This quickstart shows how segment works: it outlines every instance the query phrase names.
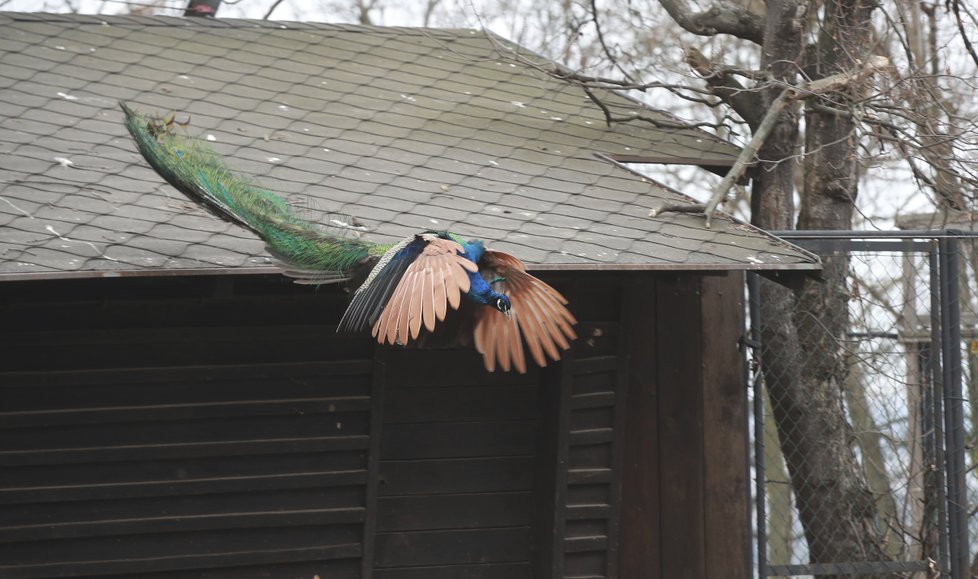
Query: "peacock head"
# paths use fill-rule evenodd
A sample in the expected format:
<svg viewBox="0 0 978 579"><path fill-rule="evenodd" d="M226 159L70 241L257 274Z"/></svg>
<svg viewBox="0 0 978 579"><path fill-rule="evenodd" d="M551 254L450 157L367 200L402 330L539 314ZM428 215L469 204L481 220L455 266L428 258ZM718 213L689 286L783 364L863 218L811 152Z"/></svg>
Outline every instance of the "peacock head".
<svg viewBox="0 0 978 579"><path fill-rule="evenodd" d="M493 307L504 314L509 318L512 305L509 299L506 295L496 293L493 298L492 303Z"/></svg>

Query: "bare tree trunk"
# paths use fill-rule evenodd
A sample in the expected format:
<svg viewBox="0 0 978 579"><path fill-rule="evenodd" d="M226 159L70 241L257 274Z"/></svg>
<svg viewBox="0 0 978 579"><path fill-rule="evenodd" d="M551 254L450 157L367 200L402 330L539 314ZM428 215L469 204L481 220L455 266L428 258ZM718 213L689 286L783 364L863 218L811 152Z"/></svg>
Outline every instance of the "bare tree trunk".
<svg viewBox="0 0 978 579"><path fill-rule="evenodd" d="M764 435L765 439L764 454L765 473L757 475L766 477L765 488L769 513L767 531L768 562L772 565L786 565L791 563L794 520L791 504L791 484L787 474L776 424L770 420L764 420ZM765 386L765 408L771 408L770 400Z"/></svg>
<svg viewBox="0 0 978 579"><path fill-rule="evenodd" d="M832 332L846 316L836 315L847 307L842 293L846 260L827 258L825 274L825 284L809 283L796 302L787 290L769 284L761 297L765 306L764 316L765 370L768 374L773 409L796 498L796 504L808 544L811 563L820 563L886 560L877 523L877 506L859 469L851 444L853 433L847 422L843 396L844 368L842 362L841 332Z"/></svg>
<svg viewBox="0 0 978 579"><path fill-rule="evenodd" d="M763 365L785 458L796 495L796 504L809 546L810 560L814 563L884 560L874 504L851 447L852 433L847 421L842 390L845 379L843 339L848 326L846 280L848 256L827 254L824 258L824 283L810 283L796 296L785 288L767 282L761 286ZM818 112L807 117L806 164L810 169L803 196L799 227L810 229L850 229L856 191L854 127L850 116ZM759 154L762 162L755 176L753 208L754 222L764 228L790 229L797 122L794 111L788 110ZM819 78L853 67L849 45L860 46L860 34L869 35L868 18L871 9L856 0L840 4L831 0L825 4L826 25L819 53ZM798 20L804 12L804 5L790 0L769 1L764 50L765 63L778 79L793 81L801 51Z"/></svg>
<svg viewBox="0 0 978 579"><path fill-rule="evenodd" d="M852 432L847 421L842 392L847 379L845 335L849 327L847 278L849 261L847 253L823 254L823 284L807 284L799 297L794 317L803 356L801 378L797 385L807 396L807 406L799 419L797 438L818 441L802 459L800 483L811 489L797 500L813 561L821 562L886 560L877 523L877 510L851 446ZM857 191L855 120L849 113L850 94L834 94L808 109L806 117L805 182L798 225L799 229L850 229ZM868 0L827 0L824 5L824 20L812 69L818 79L848 69L868 55L867 42L871 34L869 19L873 6ZM859 87L850 87L850 93L858 93Z"/></svg>
<svg viewBox="0 0 978 579"><path fill-rule="evenodd" d="M884 453L885 438L871 410L870 397L866 394L865 375L860 357L856 355L848 355L844 362L847 368L847 378L843 387L846 403L853 423L855 440L861 450L864 470L867 478L868 489L874 500L879 516L879 526L882 536L885 553L891 558L897 558L902 555L904 548L904 531L900 520Z"/></svg>
<svg viewBox="0 0 978 579"><path fill-rule="evenodd" d="M791 409L803 405L803 399L797 400L801 356L796 328L793 322L795 296L789 289L767 280L762 280L759 285L761 316L762 368L781 447L797 498L799 469L798 449ZM754 172L751 202L752 222L765 229L784 230L793 228L794 165L790 160L795 153L798 125L796 109L792 107L782 112L774 129L758 153L760 162ZM762 66L771 67L774 77L791 83L796 77L795 64L801 55L801 38L792 20L807 8L805 4L792 0L772 0L768 5ZM779 94L772 87L760 95L763 102L761 109L766 111Z"/></svg>
<svg viewBox="0 0 978 579"><path fill-rule="evenodd" d="M937 559L937 536L933 486L934 472L929 466L933 461L930 450L925 446L928 435L925 431L925 389L929 387L929 379L921 361L925 345L912 337L904 343L906 350L905 356L907 372L905 380L908 415L908 443L909 461L907 495L910 513L907 531L909 546L908 558L912 560ZM915 284L917 274L915 257L905 253L902 258L901 294L903 298L902 310L899 315L901 331L909 336L917 329L913 321L917 316L917 304ZM922 579L927 575L923 572L912 575L913 579Z"/></svg>

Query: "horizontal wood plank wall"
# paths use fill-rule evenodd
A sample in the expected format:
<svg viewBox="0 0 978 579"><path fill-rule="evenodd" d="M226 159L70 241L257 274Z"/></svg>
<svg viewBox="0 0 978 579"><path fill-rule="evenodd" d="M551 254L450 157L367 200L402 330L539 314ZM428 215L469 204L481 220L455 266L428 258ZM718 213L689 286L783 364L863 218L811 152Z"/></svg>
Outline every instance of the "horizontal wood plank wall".
<svg viewBox="0 0 978 579"><path fill-rule="evenodd" d="M367 337L336 336L333 327L348 299L340 290L303 288L276 278L139 279L0 284L0 346L4 363L0 378L0 577L34 577L134 575L159 579L245 577L355 578L370 572L379 579L481 579L639 577L680 577L718 570L727 562L746 569L746 501L742 430L744 393L735 382L741 368L728 331L713 334L716 308L739 308L733 278L602 273L576 276L561 284L579 320L579 338L566 364L526 374L484 374L479 356L468 348L383 351L384 398L373 399L377 351ZM544 436L563 445L544 457L541 429L565 426ZM546 521L540 520L540 501L555 501ZM548 574L539 573L543 548L549 548ZM383 423L370 423L371 410L383 409ZM379 451L372 466L367 455L372 445Z"/></svg>
<svg viewBox="0 0 978 579"><path fill-rule="evenodd" d="M530 575L530 539L533 509L534 466L538 418L539 370L533 369L526 375L484 372L480 358L471 349L391 350L387 354L387 370L377 506L374 578L381 579L527 579Z"/></svg>
<svg viewBox="0 0 978 579"><path fill-rule="evenodd" d="M619 385L626 371L620 319L630 314L622 311L622 277L604 274L578 277L572 291L578 317L580 338L575 344L565 380L570 381L569 398L561 402L568 407L565 476L557 478L558 484L565 484L563 511L555 518L562 531L562 564L554 566L565 579L617 578L618 520L620 497L620 456L622 439L619 424L624 393Z"/></svg>
<svg viewBox="0 0 978 579"><path fill-rule="evenodd" d="M0 577L130 576L159 578L288 577L359 578L365 508L372 347L366 338L337 337L332 328L346 298L339 290L303 288L264 278L199 280L88 280L84 282L17 283L0 285L0 349L5 357L0 379Z"/></svg>

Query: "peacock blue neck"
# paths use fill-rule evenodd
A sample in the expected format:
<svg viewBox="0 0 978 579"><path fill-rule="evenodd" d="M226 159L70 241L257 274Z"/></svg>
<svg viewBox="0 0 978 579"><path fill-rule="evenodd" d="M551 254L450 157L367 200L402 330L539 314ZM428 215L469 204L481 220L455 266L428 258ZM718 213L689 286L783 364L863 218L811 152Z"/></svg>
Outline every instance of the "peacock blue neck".
<svg viewBox="0 0 978 579"><path fill-rule="evenodd" d="M466 294L467 298L474 302L482 305L493 306L499 298L505 298L505 296L493 290L490 284L478 271L474 272L467 272L471 282L469 291ZM461 241L460 242L464 250L463 256L477 264L483 257L485 250L483 242L479 240Z"/></svg>
<svg viewBox="0 0 978 579"><path fill-rule="evenodd" d="M483 242L479 240L472 241L460 241L464 251L463 256L477 264L482 258L485 251Z"/></svg>
<svg viewBox="0 0 978 579"><path fill-rule="evenodd" d="M497 300L502 298L508 302L508 298L502 294L493 290L491 286L478 271L466 273L470 280L470 290L464 294L469 300L482 305L493 306ZM485 252L484 243L480 240L467 240L455 234L447 232L433 232L441 237L450 239L460 244L463 249L462 256L478 265Z"/></svg>
<svg viewBox="0 0 978 579"><path fill-rule="evenodd" d="M476 303L483 305L492 306L498 299L505 298L505 296L493 290L487 281L477 272L467 272L471 282L469 291L465 294L467 298Z"/></svg>

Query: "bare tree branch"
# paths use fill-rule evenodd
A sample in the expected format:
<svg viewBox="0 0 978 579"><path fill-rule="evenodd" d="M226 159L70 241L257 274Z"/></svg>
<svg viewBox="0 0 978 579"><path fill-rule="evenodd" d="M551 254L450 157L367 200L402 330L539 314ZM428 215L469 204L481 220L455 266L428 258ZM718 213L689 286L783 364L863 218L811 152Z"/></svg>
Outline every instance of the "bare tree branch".
<svg viewBox="0 0 978 579"><path fill-rule="evenodd" d="M786 106L790 103L841 89L851 84L859 82L875 72L889 66L889 60L884 57L873 56L861 68L844 72L793 87L786 88L772 103L761 122L754 131L751 140L742 150L734 164L714 190L704 209L707 227L710 227L716 209L734 183L738 182L752 162L763 144L776 124L778 118ZM654 217L666 211L662 208L658 208L649 214Z"/></svg>
<svg viewBox="0 0 978 579"><path fill-rule="evenodd" d="M590 7L592 18L599 43L603 51L614 67L622 73L624 77L630 81L634 80L622 66L621 66L617 58L612 53L606 42L598 16L598 9L596 4L596 0L591 0Z"/></svg>
<svg viewBox="0 0 978 579"><path fill-rule="evenodd" d="M433 17L434 13L441 1L442 0L427 0L424 7L422 21L422 27L428 28L427 27L431 26L431 21Z"/></svg>
<svg viewBox="0 0 978 579"><path fill-rule="evenodd" d="M709 95L710 91L703 91L680 85L654 82L640 84L601 77L583 75L561 66L548 63L543 64L532 61L517 53L515 57L519 62L552 76L580 86L587 96L602 110L607 124L641 121L647 122L658 128L673 129L707 128L718 130L727 127L713 122L689 122L678 120L673 120L636 113L634 109L630 109L631 114L624 116L615 116L611 110L594 91L599 90L637 90L644 91L651 88L664 88L671 91L683 91L698 92ZM691 98L686 95L679 95L686 99Z"/></svg>
<svg viewBox="0 0 978 579"><path fill-rule="evenodd" d="M269 8L266 13L263 17L263 20L268 20L272 14L282 2L284 0L276 0Z"/></svg>
<svg viewBox="0 0 978 579"><path fill-rule="evenodd" d="M702 77L710 88L711 92L728 104L745 120L753 132L762 120L760 97L757 92L749 90L729 74L719 69L712 63L696 48L692 47L686 49L686 61L694 71Z"/></svg>
<svg viewBox="0 0 978 579"><path fill-rule="evenodd" d="M765 18L737 4L723 0L718 0L708 10L701 12L696 12L692 6L683 0L660 0L660 3L674 20L684 29L691 33L702 36L712 36L718 34L727 34L750 41L760 46L763 42L765 26Z"/></svg>
<svg viewBox="0 0 978 579"><path fill-rule="evenodd" d="M955 17L957 27L962 40L973 62L978 66L978 56L965 27L962 17L961 11L960 0L950 0L950 4ZM973 14L969 10L969 15L974 18Z"/></svg>

